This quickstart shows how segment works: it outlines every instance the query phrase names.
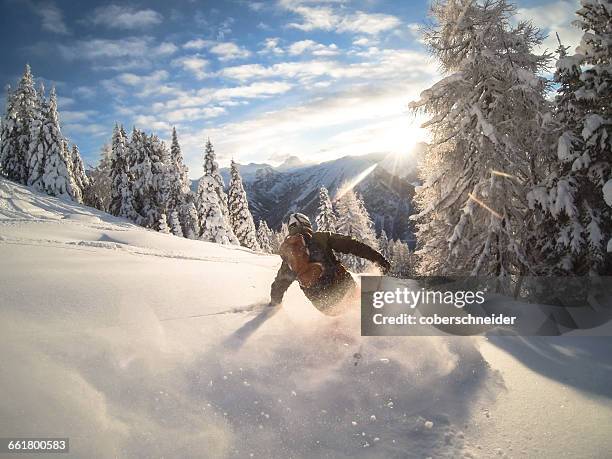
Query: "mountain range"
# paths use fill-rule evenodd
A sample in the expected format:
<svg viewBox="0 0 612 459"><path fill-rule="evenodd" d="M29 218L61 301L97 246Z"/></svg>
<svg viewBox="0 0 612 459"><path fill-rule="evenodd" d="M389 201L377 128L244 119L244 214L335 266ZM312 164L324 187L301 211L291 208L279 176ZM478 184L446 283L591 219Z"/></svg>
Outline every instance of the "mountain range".
<svg viewBox="0 0 612 459"><path fill-rule="evenodd" d="M375 153L358 156L348 156L317 164L304 162L295 156L289 156L279 167L264 163L251 163L239 166L240 172L249 202L250 209L256 222L263 218L271 228L278 229L289 214L293 212L302 212L314 220L319 203L319 190L323 185L327 188L333 200L339 188L348 183L353 184L354 189L362 198L379 234L383 228L389 237L414 243L414 236L409 216L414 212L412 200L415 187L418 183L416 176L416 156L423 148L419 145L415 153L406 158L384 153ZM230 175L229 168L221 168L221 174L227 187ZM197 189L197 179L192 184L193 190Z"/></svg>

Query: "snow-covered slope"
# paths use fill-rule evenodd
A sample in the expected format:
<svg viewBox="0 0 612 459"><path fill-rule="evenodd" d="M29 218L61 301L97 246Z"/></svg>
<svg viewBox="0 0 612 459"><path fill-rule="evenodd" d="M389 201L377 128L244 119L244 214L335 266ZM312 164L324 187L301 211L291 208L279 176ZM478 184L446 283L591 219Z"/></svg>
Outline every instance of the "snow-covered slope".
<svg viewBox="0 0 612 459"><path fill-rule="evenodd" d="M609 428L612 421L610 340L539 340L463 338L361 338L357 310L335 319L323 316L306 302L294 285L281 309L264 308L279 259L235 247L225 247L152 232L94 210L46 196L0 179L0 356L0 437L70 437L71 457L103 458L200 457L329 458L434 457L606 457L612 449Z"/></svg>

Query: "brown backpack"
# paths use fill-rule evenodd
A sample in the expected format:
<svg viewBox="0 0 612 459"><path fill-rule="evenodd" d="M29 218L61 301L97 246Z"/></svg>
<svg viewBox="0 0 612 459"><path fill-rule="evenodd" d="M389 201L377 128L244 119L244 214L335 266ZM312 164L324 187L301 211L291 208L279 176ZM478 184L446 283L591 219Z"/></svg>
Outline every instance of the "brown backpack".
<svg viewBox="0 0 612 459"><path fill-rule="evenodd" d="M311 288L318 282L322 275L324 270L323 265L317 262L310 262L310 254L303 235L298 234L287 237L280 246L280 254L287 262L291 270L297 275L297 279L301 286L305 288Z"/></svg>

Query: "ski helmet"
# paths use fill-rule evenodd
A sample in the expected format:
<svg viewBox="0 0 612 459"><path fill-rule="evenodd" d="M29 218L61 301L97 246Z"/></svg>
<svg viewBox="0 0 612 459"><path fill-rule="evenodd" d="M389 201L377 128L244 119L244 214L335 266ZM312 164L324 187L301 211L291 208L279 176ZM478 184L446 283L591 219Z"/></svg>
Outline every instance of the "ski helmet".
<svg viewBox="0 0 612 459"><path fill-rule="evenodd" d="M290 234L293 234L301 232L305 230L312 232L312 225L309 218L305 215L301 213L294 213L289 216L288 222L288 226Z"/></svg>

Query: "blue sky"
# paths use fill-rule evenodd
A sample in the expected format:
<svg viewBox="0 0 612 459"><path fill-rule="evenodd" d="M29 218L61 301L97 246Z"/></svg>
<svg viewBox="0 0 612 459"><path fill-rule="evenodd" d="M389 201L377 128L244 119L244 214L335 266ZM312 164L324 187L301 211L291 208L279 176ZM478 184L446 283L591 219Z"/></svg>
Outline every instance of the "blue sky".
<svg viewBox="0 0 612 459"><path fill-rule="evenodd" d="M437 64L428 57L419 39L418 26L427 20L427 1L340 0L196 1L181 0L132 2L0 0L0 48L3 64L0 69L1 86L14 85L28 62L37 78L57 89L63 133L79 146L87 164L95 164L102 144L108 141L116 120L130 129L134 125L168 139L172 126L176 125L192 178L200 175L201 153L206 136L211 138L223 165L232 157L242 163L253 161L277 164L290 154L318 162L350 154L362 154L382 151L408 155L416 142L428 138L419 126L420 120L409 113L406 104L439 78ZM546 32L557 31L568 45L577 45L581 33L569 26L578 1L518 1L519 15L532 20ZM544 44L551 50L555 43L551 36Z"/></svg>

